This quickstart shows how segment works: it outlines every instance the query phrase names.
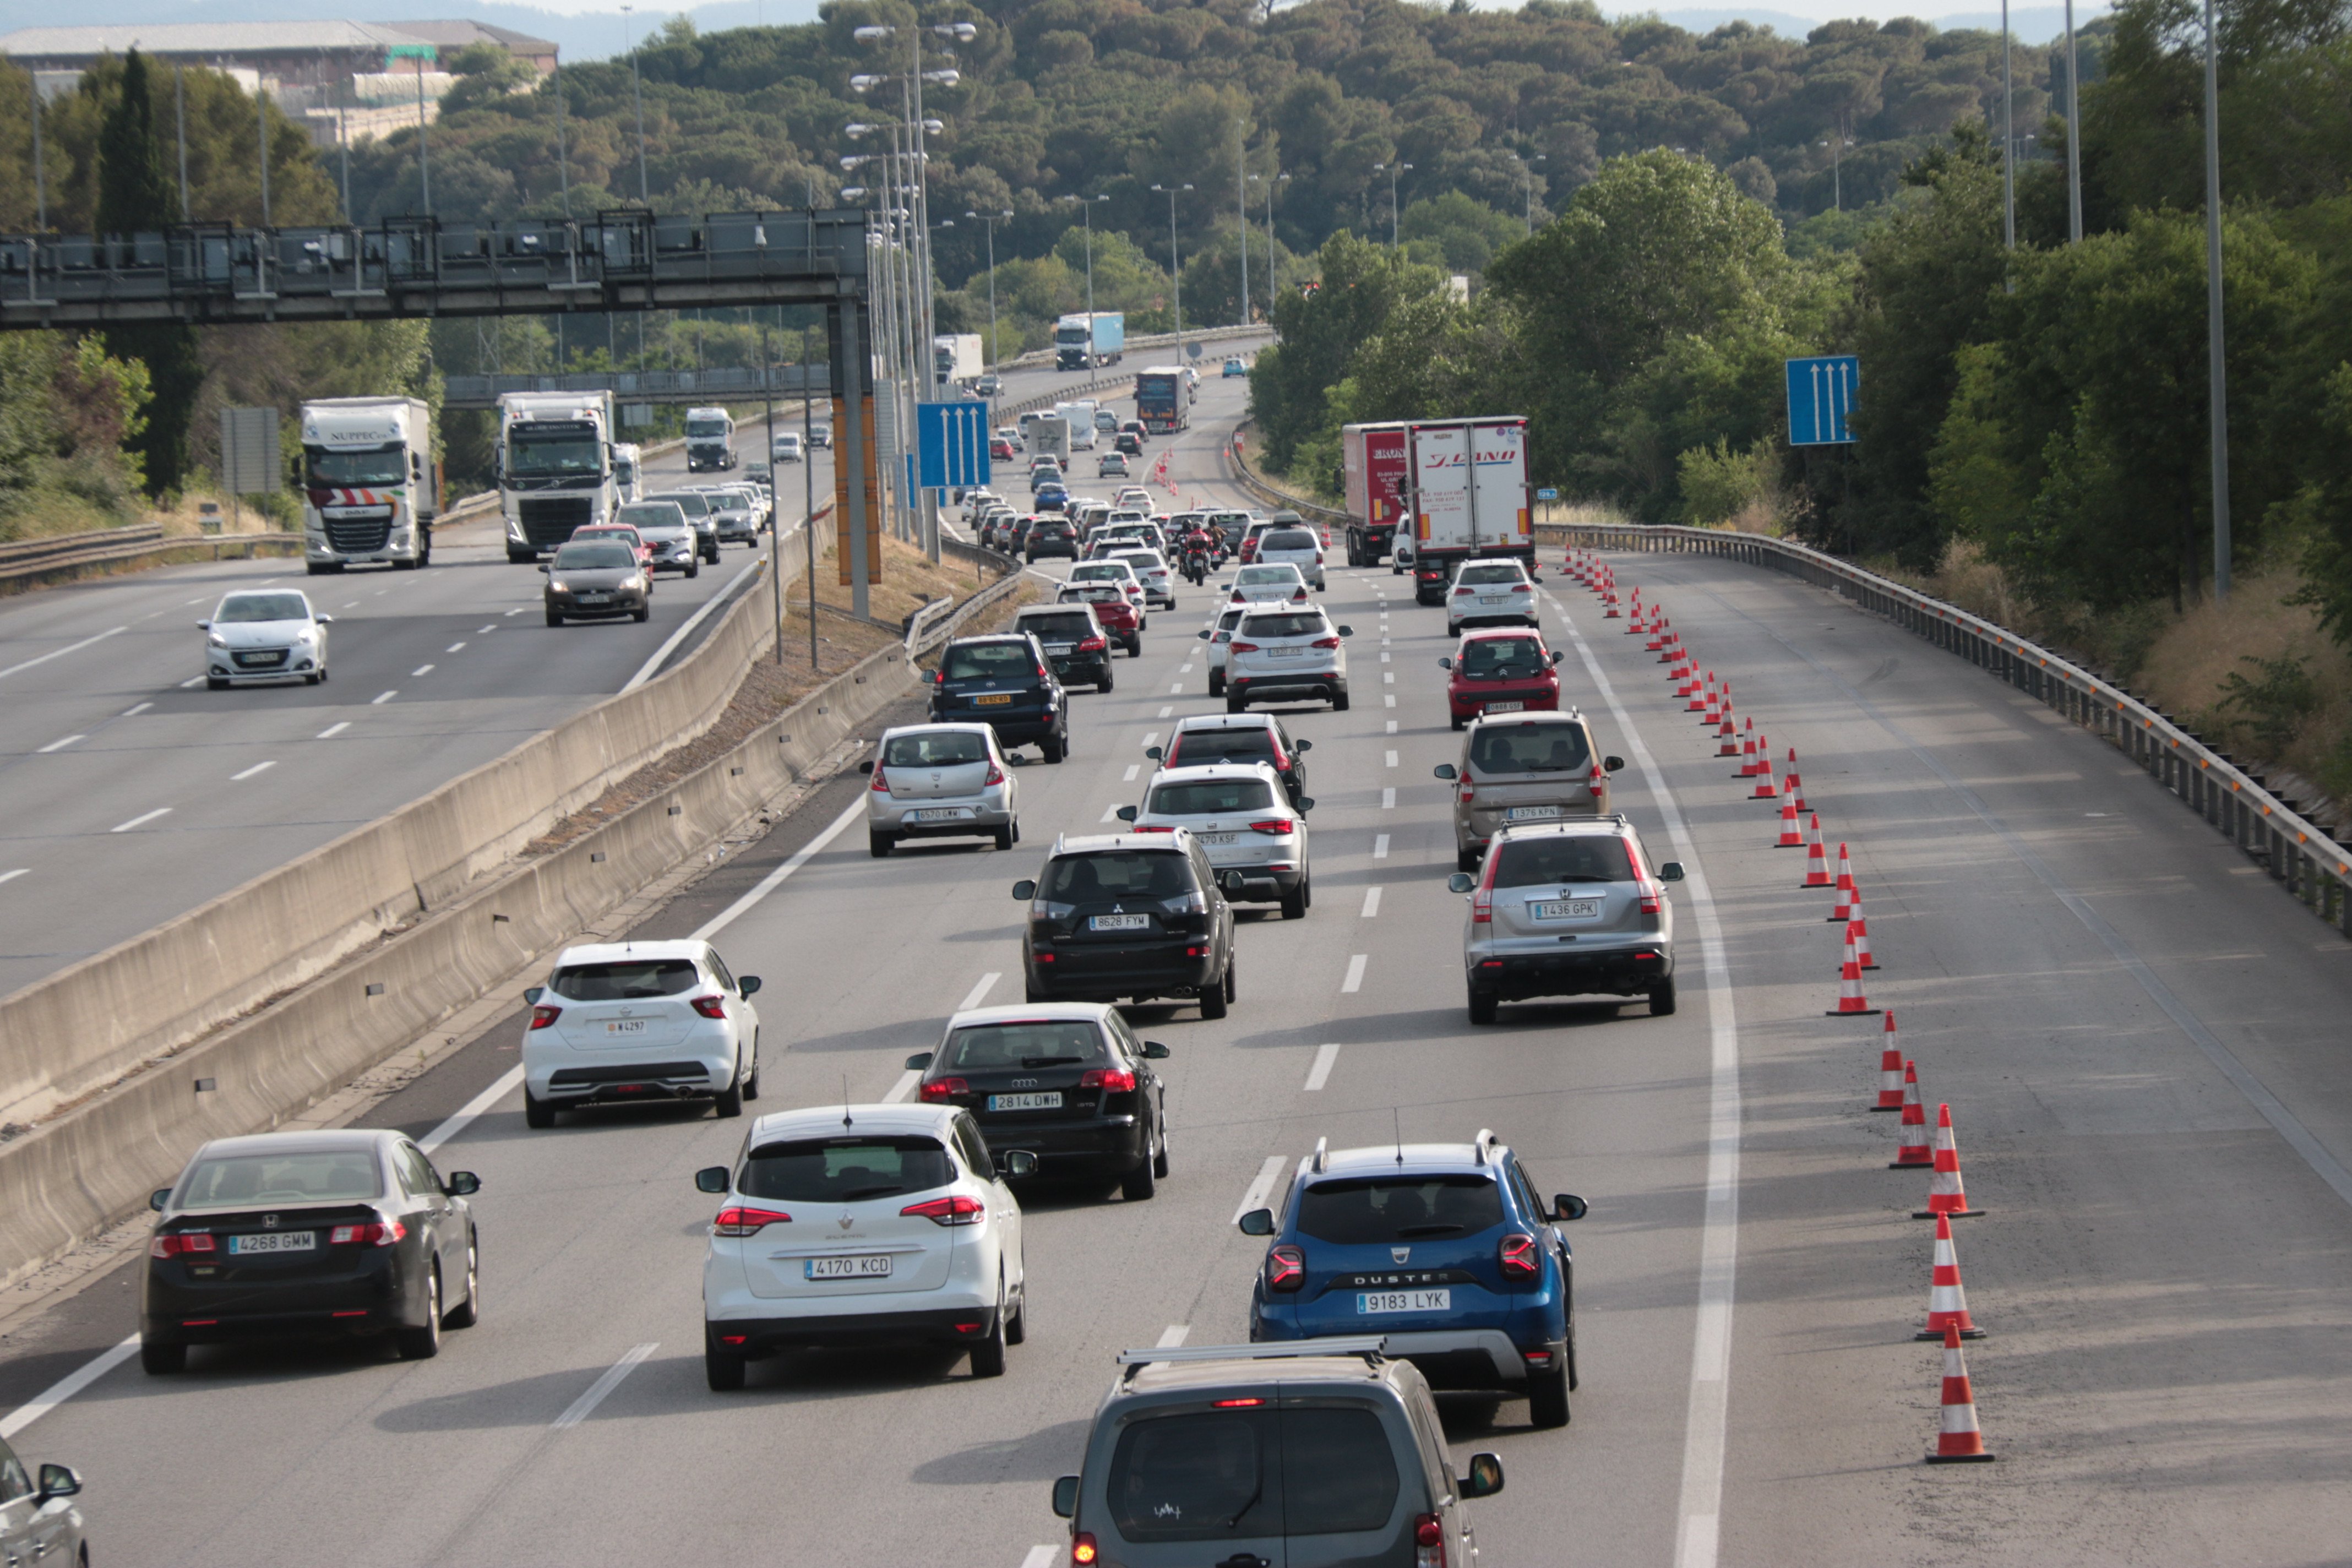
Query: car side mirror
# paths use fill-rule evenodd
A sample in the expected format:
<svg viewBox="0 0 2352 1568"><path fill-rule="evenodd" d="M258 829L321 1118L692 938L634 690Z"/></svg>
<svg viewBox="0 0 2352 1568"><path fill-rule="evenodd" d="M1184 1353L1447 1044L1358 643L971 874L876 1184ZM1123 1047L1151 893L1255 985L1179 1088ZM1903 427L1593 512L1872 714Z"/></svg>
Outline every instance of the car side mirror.
<svg viewBox="0 0 2352 1568"><path fill-rule="evenodd" d="M747 975L739 978L739 994L747 997L759 991L763 984L760 976Z"/></svg>
<svg viewBox="0 0 2352 1568"><path fill-rule="evenodd" d="M545 992L545 988L538 986L527 987L522 994L522 997L526 1004L536 1005Z"/></svg>
<svg viewBox="0 0 2352 1568"><path fill-rule="evenodd" d="M443 1184L443 1192L449 1196L469 1196L480 1191L480 1180L475 1173L465 1171L457 1171L451 1173Z"/></svg>
<svg viewBox="0 0 2352 1568"><path fill-rule="evenodd" d="M874 772L875 763L869 759L860 762L857 765L856 772L862 775L869 775Z"/></svg>
<svg viewBox="0 0 2352 1568"><path fill-rule="evenodd" d="M541 563L536 569L542 574L551 574L551 563Z"/></svg>
<svg viewBox="0 0 2352 1568"><path fill-rule="evenodd" d="M1074 1518L1078 1499L1081 1478L1076 1475L1064 1475L1054 1480L1052 1491L1052 1509L1056 1517Z"/></svg>
<svg viewBox="0 0 2352 1568"><path fill-rule="evenodd" d="M1313 742L1306 740L1299 740L1295 742L1295 750L1302 753L1313 749Z"/></svg>
<svg viewBox="0 0 2352 1568"><path fill-rule="evenodd" d="M1143 1044L1143 1056L1149 1059L1167 1059L1171 1054L1168 1047L1160 1042L1146 1040Z"/></svg>
<svg viewBox="0 0 2352 1568"><path fill-rule="evenodd" d="M1013 884L1011 895L1018 900L1031 900L1035 897L1037 887L1036 881L1030 879L1022 879Z"/></svg>
<svg viewBox="0 0 2352 1568"><path fill-rule="evenodd" d="M1351 637L1353 634L1352 626L1344 624L1338 626L1338 635L1343 638Z"/></svg>
<svg viewBox="0 0 2352 1568"><path fill-rule="evenodd" d="M1162 759L1164 755L1164 749L1155 745L1146 749L1145 753L1148 759L1158 761Z"/></svg>
<svg viewBox="0 0 2352 1568"><path fill-rule="evenodd" d="M1458 775L1455 766L1450 763L1441 763L1433 768L1433 776L1440 780L1451 782L1456 780Z"/></svg>
<svg viewBox="0 0 2352 1568"><path fill-rule="evenodd" d="M1468 1474L1459 1479L1458 1488L1461 1496L1467 1500L1499 1494L1505 1484L1503 1468L1497 1456L1490 1452L1480 1452L1472 1457Z"/></svg>
<svg viewBox="0 0 2352 1568"><path fill-rule="evenodd" d="M1610 755L1603 758L1604 770L1611 773L1621 771L1626 766L1622 757Z"/></svg>
<svg viewBox="0 0 2352 1568"><path fill-rule="evenodd" d="M1561 663L1564 658L1564 651L1555 650L1549 653L1549 662L1556 666Z"/></svg>
<svg viewBox="0 0 2352 1568"><path fill-rule="evenodd" d="M150 1196L149 1205L152 1210L161 1212L166 1208L172 1189L168 1187L152 1191Z"/></svg>
<svg viewBox="0 0 2352 1568"><path fill-rule="evenodd" d="M1229 896L1239 895L1244 889L1245 881L1242 872L1238 870L1228 870L1219 874L1218 887Z"/></svg>
<svg viewBox="0 0 2352 1568"><path fill-rule="evenodd" d="M331 614L321 613L314 616L315 623L320 625L333 625L334 618Z"/></svg>
<svg viewBox="0 0 2352 1568"><path fill-rule="evenodd" d="M920 1072L927 1069L935 1059L935 1052L925 1051L913 1054L905 1058L904 1067L906 1070Z"/></svg>
<svg viewBox="0 0 2352 1568"><path fill-rule="evenodd" d="M1196 636L1202 640L1210 640L1213 636L1213 630L1204 628L1197 632Z"/></svg>
<svg viewBox="0 0 2352 1568"><path fill-rule="evenodd" d="M1589 1211L1587 1202L1578 1195L1570 1194L1556 1194L1553 1199L1553 1211L1550 1217L1556 1221L1571 1222L1582 1218Z"/></svg>
<svg viewBox="0 0 2352 1568"><path fill-rule="evenodd" d="M1275 1230L1275 1216L1270 1209L1257 1208L1243 1214L1236 1222L1242 1234L1256 1237L1271 1236Z"/></svg>
<svg viewBox="0 0 2352 1568"><path fill-rule="evenodd" d="M1659 874L1662 880L1668 882L1676 882L1684 879L1685 870L1681 863L1670 861L1663 863L1659 868Z"/></svg>
<svg viewBox="0 0 2352 1568"><path fill-rule="evenodd" d="M696 1171L694 1181L698 1191L709 1194L724 1194L729 1190L730 1173L727 1166L711 1166Z"/></svg>
<svg viewBox="0 0 2352 1568"><path fill-rule="evenodd" d="M1138 818L1138 809L1133 805L1126 805L1118 808L1115 814L1118 819L1124 822L1132 823Z"/></svg>
<svg viewBox="0 0 2352 1568"><path fill-rule="evenodd" d="M1437 661L1439 668L1450 670L1454 668L1454 661L1450 656L1442 658Z"/></svg>
<svg viewBox="0 0 2352 1568"><path fill-rule="evenodd" d="M1034 1176L1039 1168L1036 1153L1027 1150L1012 1150L996 1160L997 1173L1000 1177L1023 1178Z"/></svg>
<svg viewBox="0 0 2352 1568"><path fill-rule="evenodd" d="M1456 872L1449 876L1447 885L1449 891L1455 894L1468 894L1475 889L1475 879L1471 873Z"/></svg>
<svg viewBox="0 0 2352 1568"><path fill-rule="evenodd" d="M69 1467L60 1464L46 1463L39 1467L37 1503L44 1504L53 1500L75 1496L82 1491L82 1482L78 1473Z"/></svg>
<svg viewBox="0 0 2352 1568"><path fill-rule="evenodd" d="M1315 803L1312 797L1302 797L1297 802L1296 809L1300 815L1304 815L1312 810Z"/></svg>

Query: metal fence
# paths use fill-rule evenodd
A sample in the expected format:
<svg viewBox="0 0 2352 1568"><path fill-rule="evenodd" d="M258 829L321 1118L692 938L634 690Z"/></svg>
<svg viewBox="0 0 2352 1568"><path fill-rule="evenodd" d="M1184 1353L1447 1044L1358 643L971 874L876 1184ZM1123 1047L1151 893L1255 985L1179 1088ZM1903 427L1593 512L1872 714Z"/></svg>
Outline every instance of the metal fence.
<svg viewBox="0 0 2352 1568"><path fill-rule="evenodd" d="M213 560L221 559L225 548L234 548L249 556L257 549L300 549L304 536L296 532L165 537L160 525L148 524L36 539L0 545L0 584L26 582L92 566L135 561L176 552L208 552Z"/></svg>

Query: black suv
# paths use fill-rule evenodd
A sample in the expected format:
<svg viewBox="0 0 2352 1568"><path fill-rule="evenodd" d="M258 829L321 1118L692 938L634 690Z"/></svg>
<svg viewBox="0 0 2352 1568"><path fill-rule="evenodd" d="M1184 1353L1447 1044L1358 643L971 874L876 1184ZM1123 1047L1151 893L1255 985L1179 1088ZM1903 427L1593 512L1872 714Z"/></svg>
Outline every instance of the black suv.
<svg viewBox="0 0 2352 1568"><path fill-rule="evenodd" d="M1223 886L1192 833L1180 827L1172 834L1118 834L1058 839L1038 879L1015 882L1012 894L1031 905L1024 948L1026 1000L1030 1002L1197 999L1203 1019L1223 1018L1234 997L1234 916L1225 894L1242 888L1241 872L1227 871Z"/></svg>
<svg viewBox="0 0 2352 1568"><path fill-rule="evenodd" d="M1179 721L1166 747L1150 747L1144 754L1165 769L1235 763L1265 763L1278 773L1294 807L1305 797L1306 775L1302 753L1310 749L1313 742L1293 738L1277 718L1260 714L1196 715Z"/></svg>
<svg viewBox="0 0 2352 1568"><path fill-rule="evenodd" d="M1004 746L1038 743L1047 763L1060 763L1069 748L1067 698L1039 641L1024 631L950 640L941 650L929 689L929 717L934 721L988 722Z"/></svg>
<svg viewBox="0 0 2352 1568"><path fill-rule="evenodd" d="M1091 684L1099 692L1108 693L1115 688L1109 636L1089 605L1079 603L1028 606L1017 614L1013 630L1034 635L1047 654L1053 670L1067 688Z"/></svg>
<svg viewBox="0 0 2352 1568"><path fill-rule="evenodd" d="M1026 535L1024 542L1026 560L1033 564L1041 555L1063 555L1076 562L1082 556L1076 526L1064 516L1041 516L1035 519Z"/></svg>

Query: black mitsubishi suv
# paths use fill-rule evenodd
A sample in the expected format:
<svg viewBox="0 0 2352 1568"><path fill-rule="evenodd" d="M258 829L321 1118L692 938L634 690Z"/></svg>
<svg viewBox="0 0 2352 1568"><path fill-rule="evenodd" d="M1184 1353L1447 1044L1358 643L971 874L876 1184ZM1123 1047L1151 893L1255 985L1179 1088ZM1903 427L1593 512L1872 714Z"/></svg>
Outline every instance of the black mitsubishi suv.
<svg viewBox="0 0 2352 1568"><path fill-rule="evenodd" d="M1031 905L1024 945L1026 1002L1197 999L1204 1020L1223 1018L1234 997L1234 916L1226 896L1242 889L1242 873L1227 870L1223 883L1192 833L1180 827L1171 834L1118 834L1060 838L1037 879L1015 882L1013 896Z"/></svg>
<svg viewBox="0 0 2352 1568"><path fill-rule="evenodd" d="M1024 631L953 639L942 647L929 689L929 716L933 721L988 722L1004 746L1038 743L1047 763L1062 763L1069 745L1067 698L1046 654L1035 637Z"/></svg>
<svg viewBox="0 0 2352 1568"><path fill-rule="evenodd" d="M1013 629L1034 635L1045 649L1054 671L1067 688L1091 684L1099 692L1111 692L1115 679L1108 636L1089 605L1080 603L1030 605L1016 614Z"/></svg>

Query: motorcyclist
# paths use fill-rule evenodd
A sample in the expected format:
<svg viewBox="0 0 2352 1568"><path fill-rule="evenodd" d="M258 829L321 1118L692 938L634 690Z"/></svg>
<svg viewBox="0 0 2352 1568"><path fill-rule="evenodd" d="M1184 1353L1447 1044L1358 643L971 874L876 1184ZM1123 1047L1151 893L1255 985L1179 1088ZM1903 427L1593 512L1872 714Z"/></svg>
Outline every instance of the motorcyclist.
<svg viewBox="0 0 2352 1568"><path fill-rule="evenodd" d="M1215 539L1198 518L1191 521L1180 542L1180 551L1188 577L1197 585L1204 580L1213 557Z"/></svg>

